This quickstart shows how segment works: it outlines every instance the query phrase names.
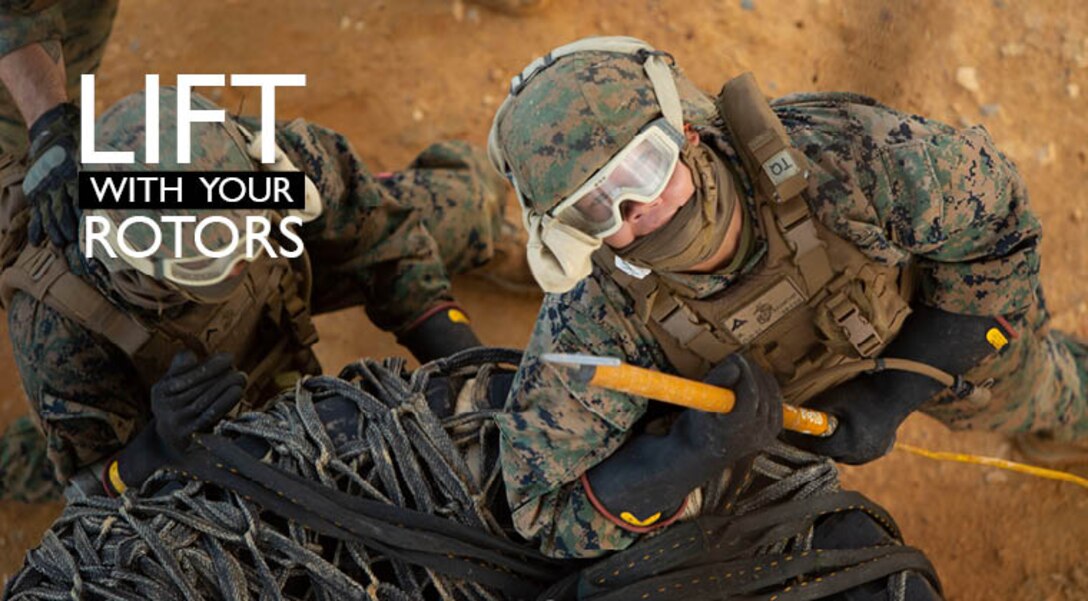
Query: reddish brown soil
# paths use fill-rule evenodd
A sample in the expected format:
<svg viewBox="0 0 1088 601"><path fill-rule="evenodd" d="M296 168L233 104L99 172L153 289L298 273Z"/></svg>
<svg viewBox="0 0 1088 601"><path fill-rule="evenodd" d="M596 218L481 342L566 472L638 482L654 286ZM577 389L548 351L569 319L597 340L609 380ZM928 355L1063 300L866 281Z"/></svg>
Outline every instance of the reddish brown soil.
<svg viewBox="0 0 1088 601"><path fill-rule="evenodd" d="M850 90L870 94L889 104L957 124L984 123L1023 171L1046 229L1043 278L1056 326L1088 335L1088 194L1088 121L1082 116L1088 100L1088 11L1080 0L947 2L938 0L713 0L555 0L544 13L521 19L503 16L458 0L190 1L147 0L123 3L99 79L99 108L142 86L145 72L161 73L166 84L177 73L306 73L307 87L279 92L278 116L305 116L348 134L374 170L396 169L432 140L463 137L481 144L510 76L537 55L561 43L589 34L630 34L670 50L697 83L712 91L740 71L752 70L772 95L805 90ZM845 471L844 481L885 505L899 521L909 542L926 549L942 575L949 600L1017 599L1055 601L1088 599L1088 489L974 466L939 463L898 452L869 466ZM527 340L538 299L504 295L465 279L456 288L487 343L518 346ZM400 352L389 337L370 326L361 310L349 310L318 320L323 337L318 349L326 366L338 367L357 355L386 355ZM10 574L60 509L58 505L36 507L0 502L0 574ZM928 448L1010 456L1009 446L997 435L952 435L934 421L912 417L899 439ZM0 423L22 412L24 403L7 342L0 343ZM238 90L206 91L233 110L240 104ZM977 86L957 82L961 68L973 68ZM245 111L256 112L257 96L250 92Z"/></svg>

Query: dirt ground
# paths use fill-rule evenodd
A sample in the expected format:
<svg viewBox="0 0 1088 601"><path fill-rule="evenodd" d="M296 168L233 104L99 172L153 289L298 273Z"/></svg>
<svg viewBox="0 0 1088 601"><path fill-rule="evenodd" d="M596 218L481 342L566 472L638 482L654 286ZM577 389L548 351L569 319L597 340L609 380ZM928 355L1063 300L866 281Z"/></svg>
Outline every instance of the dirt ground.
<svg viewBox="0 0 1088 601"><path fill-rule="evenodd" d="M279 91L277 116L303 116L348 134L373 170L397 169L432 140L461 137L481 144L510 77L534 57L562 43L590 34L633 34L672 52L694 81L714 92L732 75L752 69L770 95L807 90L849 90L869 94L889 104L959 125L983 123L1020 167L1032 193L1032 203L1045 225L1043 281L1056 326L1088 336L1088 192L1088 121L1082 116L1088 100L1088 10L1080 0L1021 1L855 0L715 0L556 0L541 14L519 18L501 15L459 0L337 1L146 0L123 3L98 80L99 109L143 85L144 73L161 73L166 84L178 73L306 73L307 87ZM1051 601L1088 599L1088 489L974 466L940 463L897 452L866 467L845 470L844 481L887 507L903 527L907 541L926 550L941 574L949 600L1018 599ZM457 292L487 343L520 347L526 342L539 299L506 295L468 279L456 282ZM318 319L322 363L334 370L356 356L400 354L391 337L370 326L361 310L350 310ZM11 575L61 507L0 503L0 574ZM927 448L1012 457L1013 453L1001 437L985 434L952 434L933 421L916 416L900 431L900 440ZM0 426L23 411L24 404L6 335L0 339ZM232 111L240 105L240 89L204 90ZM250 89L244 111L256 112L259 97Z"/></svg>

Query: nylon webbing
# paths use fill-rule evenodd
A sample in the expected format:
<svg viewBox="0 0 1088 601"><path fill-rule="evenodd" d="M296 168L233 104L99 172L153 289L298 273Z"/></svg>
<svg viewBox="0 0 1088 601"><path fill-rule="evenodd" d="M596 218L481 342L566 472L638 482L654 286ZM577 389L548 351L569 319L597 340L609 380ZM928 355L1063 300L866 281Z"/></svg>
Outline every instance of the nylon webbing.
<svg viewBox="0 0 1088 601"><path fill-rule="evenodd" d="M704 488L704 517L674 526L594 563L552 560L540 556L534 544L513 536L497 456L498 434L491 418L506 390L488 381L509 382L507 366L518 363L518 352L483 348L427 365L409 374L402 359L355 362L338 377L310 377L263 412L247 413L199 439L200 447L171 469L203 480L187 480L165 470L121 498L93 497L72 501L8 585L7 599L200 599L204 598L441 600L557 599L645 599L744 598L748 591L779 591L781 600L809 600L908 569L927 574L932 571L921 555L899 544L836 551L812 549L814 522L838 511L863 511L894 533L894 525L882 510L855 493L839 493L836 471L830 461L781 444L734 467L734 473ZM425 392L446 389L454 395L472 377L473 409L441 421L428 407Z"/></svg>

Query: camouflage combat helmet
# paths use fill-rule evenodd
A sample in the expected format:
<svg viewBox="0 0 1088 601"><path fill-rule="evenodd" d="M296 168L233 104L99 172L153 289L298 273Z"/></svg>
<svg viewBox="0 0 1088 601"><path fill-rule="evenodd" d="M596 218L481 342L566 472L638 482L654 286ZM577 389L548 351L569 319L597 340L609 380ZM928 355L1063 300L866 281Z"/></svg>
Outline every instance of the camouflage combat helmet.
<svg viewBox="0 0 1088 601"><path fill-rule="evenodd" d="M577 227L554 215L569 196L598 174L615 158L644 133L644 127L663 123L675 138L683 139L684 124L709 123L716 114L713 101L677 70L670 56L637 39L626 37L593 37L563 46L532 62L512 80L510 94L498 110L489 135L488 153L495 168L512 182L519 200L528 237L525 254L535 279L545 292L564 293L592 272L591 256L602 244L600 233Z"/></svg>
<svg viewBox="0 0 1088 601"><path fill-rule="evenodd" d="M558 48L531 63L511 83L510 94L494 118L489 141L489 152L494 166L514 184L523 207L539 214L548 211L589 178L634 138L643 126L664 115L678 131L683 123L706 124L716 115L713 100L681 73L670 56L637 39L628 37L590 37Z"/></svg>
<svg viewBox="0 0 1088 601"><path fill-rule="evenodd" d="M93 256L112 272L134 269L159 280L175 282L164 267L179 258L174 247L181 248L180 257L195 267L206 266L210 258L196 246L196 235L199 227L204 250L213 253L222 252L237 239L237 246L244 254L246 242L246 218L252 216L268 218L273 213L268 210L222 210L213 212L157 207L147 209L117 210L85 210L80 229L87 227L86 216L102 216L110 223L110 245L117 257L112 257L99 249ZM158 163L150 165L138 161L144 158L147 141L144 116L146 94L138 93L125 98L100 117L97 124L100 148L133 150L137 162L131 164L102 165L100 170L123 171L251 171L260 168L249 152L245 132L228 117L225 123L192 123L191 128L191 155L189 163L180 163L177 154L177 89L170 87L160 89L159 108L160 154ZM133 216L160 223L161 243L156 251L142 257L124 252L121 239L116 236L122 223ZM130 249L140 251L150 248L156 235L155 230L144 224L136 223L125 229L123 243ZM194 94L191 104L194 109L214 110L218 108L210 100ZM172 223L161 223L164 217L196 217L195 222L187 222L176 228ZM201 286L201 281L185 281L184 285ZM236 239L229 230L233 227L239 233ZM208 280L207 285L218 283Z"/></svg>

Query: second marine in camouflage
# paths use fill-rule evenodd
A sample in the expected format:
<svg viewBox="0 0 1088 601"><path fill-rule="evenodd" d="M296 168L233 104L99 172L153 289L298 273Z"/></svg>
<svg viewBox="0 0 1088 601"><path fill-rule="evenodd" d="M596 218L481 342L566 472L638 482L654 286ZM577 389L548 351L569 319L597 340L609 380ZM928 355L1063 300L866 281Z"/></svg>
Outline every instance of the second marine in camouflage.
<svg viewBox="0 0 1088 601"><path fill-rule="evenodd" d="M65 246L63 254L52 246L14 246L19 256L2 278L16 363L60 479L68 479L80 468L110 456L149 419L147 390L165 371L176 351L187 348L205 355L231 350L239 367L250 374L248 398L266 400L290 373L316 373L319 368L309 347L318 339L309 315L362 304L375 324L394 333L423 362L478 343L452 299L447 274L439 253L445 250L463 269L481 265L491 256L503 192L501 180L488 171L482 155L467 145L449 144L429 148L398 181L410 185L405 202L395 199L388 186L369 175L344 137L300 119L277 126L276 139L286 157L315 183L319 208L298 231L308 253L300 262L261 256L249 262L239 257L219 267L221 284L194 284L211 267L155 255L147 273L126 258L88 260L76 243ZM194 161L186 165L177 165L173 140L166 141L157 169L246 170L259 168L245 139L256 123L230 120L225 124L201 124L194 126ZM143 148L143 94L122 100L98 120L104 143L119 148ZM165 131L174 131L176 93L168 88L161 90L161 122ZM10 240L25 239L26 219L16 219L6 236ZM116 220L138 213L157 219L159 213L149 211L97 212ZM71 275L34 279L45 263ZM165 228L161 255L173 253L172 228ZM444 233L445 249L429 235L429 226ZM87 287L78 300L71 298L71 286ZM438 214L429 205L437 197L446 210ZM254 211L235 211L225 215L240 220ZM195 105L211 109L211 103L196 96ZM143 249L147 241L129 240L130 246ZM141 234L133 227L126 238Z"/></svg>
<svg viewBox="0 0 1088 601"><path fill-rule="evenodd" d="M116 3L63 1L22 4L0 14L2 73L8 89L0 91L0 148L14 160L26 147L28 121L33 138L25 181L17 165L5 164L4 253L9 269L5 282L10 332L21 377L61 479L68 478L79 468L110 455L148 419L147 390L165 371L178 345L209 351L233 350L241 368L250 371L249 398L265 398L280 372L312 372L318 368L309 347L316 339L309 314L365 302L369 316L424 360L477 342L463 316L451 303L448 275L474 269L491 260L504 226L500 213L505 184L487 166L481 152L463 143L436 144L423 152L406 170L383 177L372 177L343 136L301 120L277 126L277 140L290 159L318 185L324 206L321 215L302 229L316 276L311 307L300 290L306 275L264 258L253 265L285 276L249 300L256 305L190 302L191 297L119 263L110 268L82 259L73 243L79 224L73 194L78 128L76 108L65 102L78 89L79 75L96 70L116 11ZM31 501L56 492L41 435L24 419L11 426L0 446L0 495ZM194 168L255 168L231 123L224 128L196 126ZM97 130L103 140L128 149L142 147L142 100L132 96L104 117ZM53 285L33 279L46 260L70 285ZM163 116L173 120L173 92L166 90ZM82 297L54 302L77 286L86 286ZM275 368L253 373L258 364ZM147 344L135 343L154 332Z"/></svg>

